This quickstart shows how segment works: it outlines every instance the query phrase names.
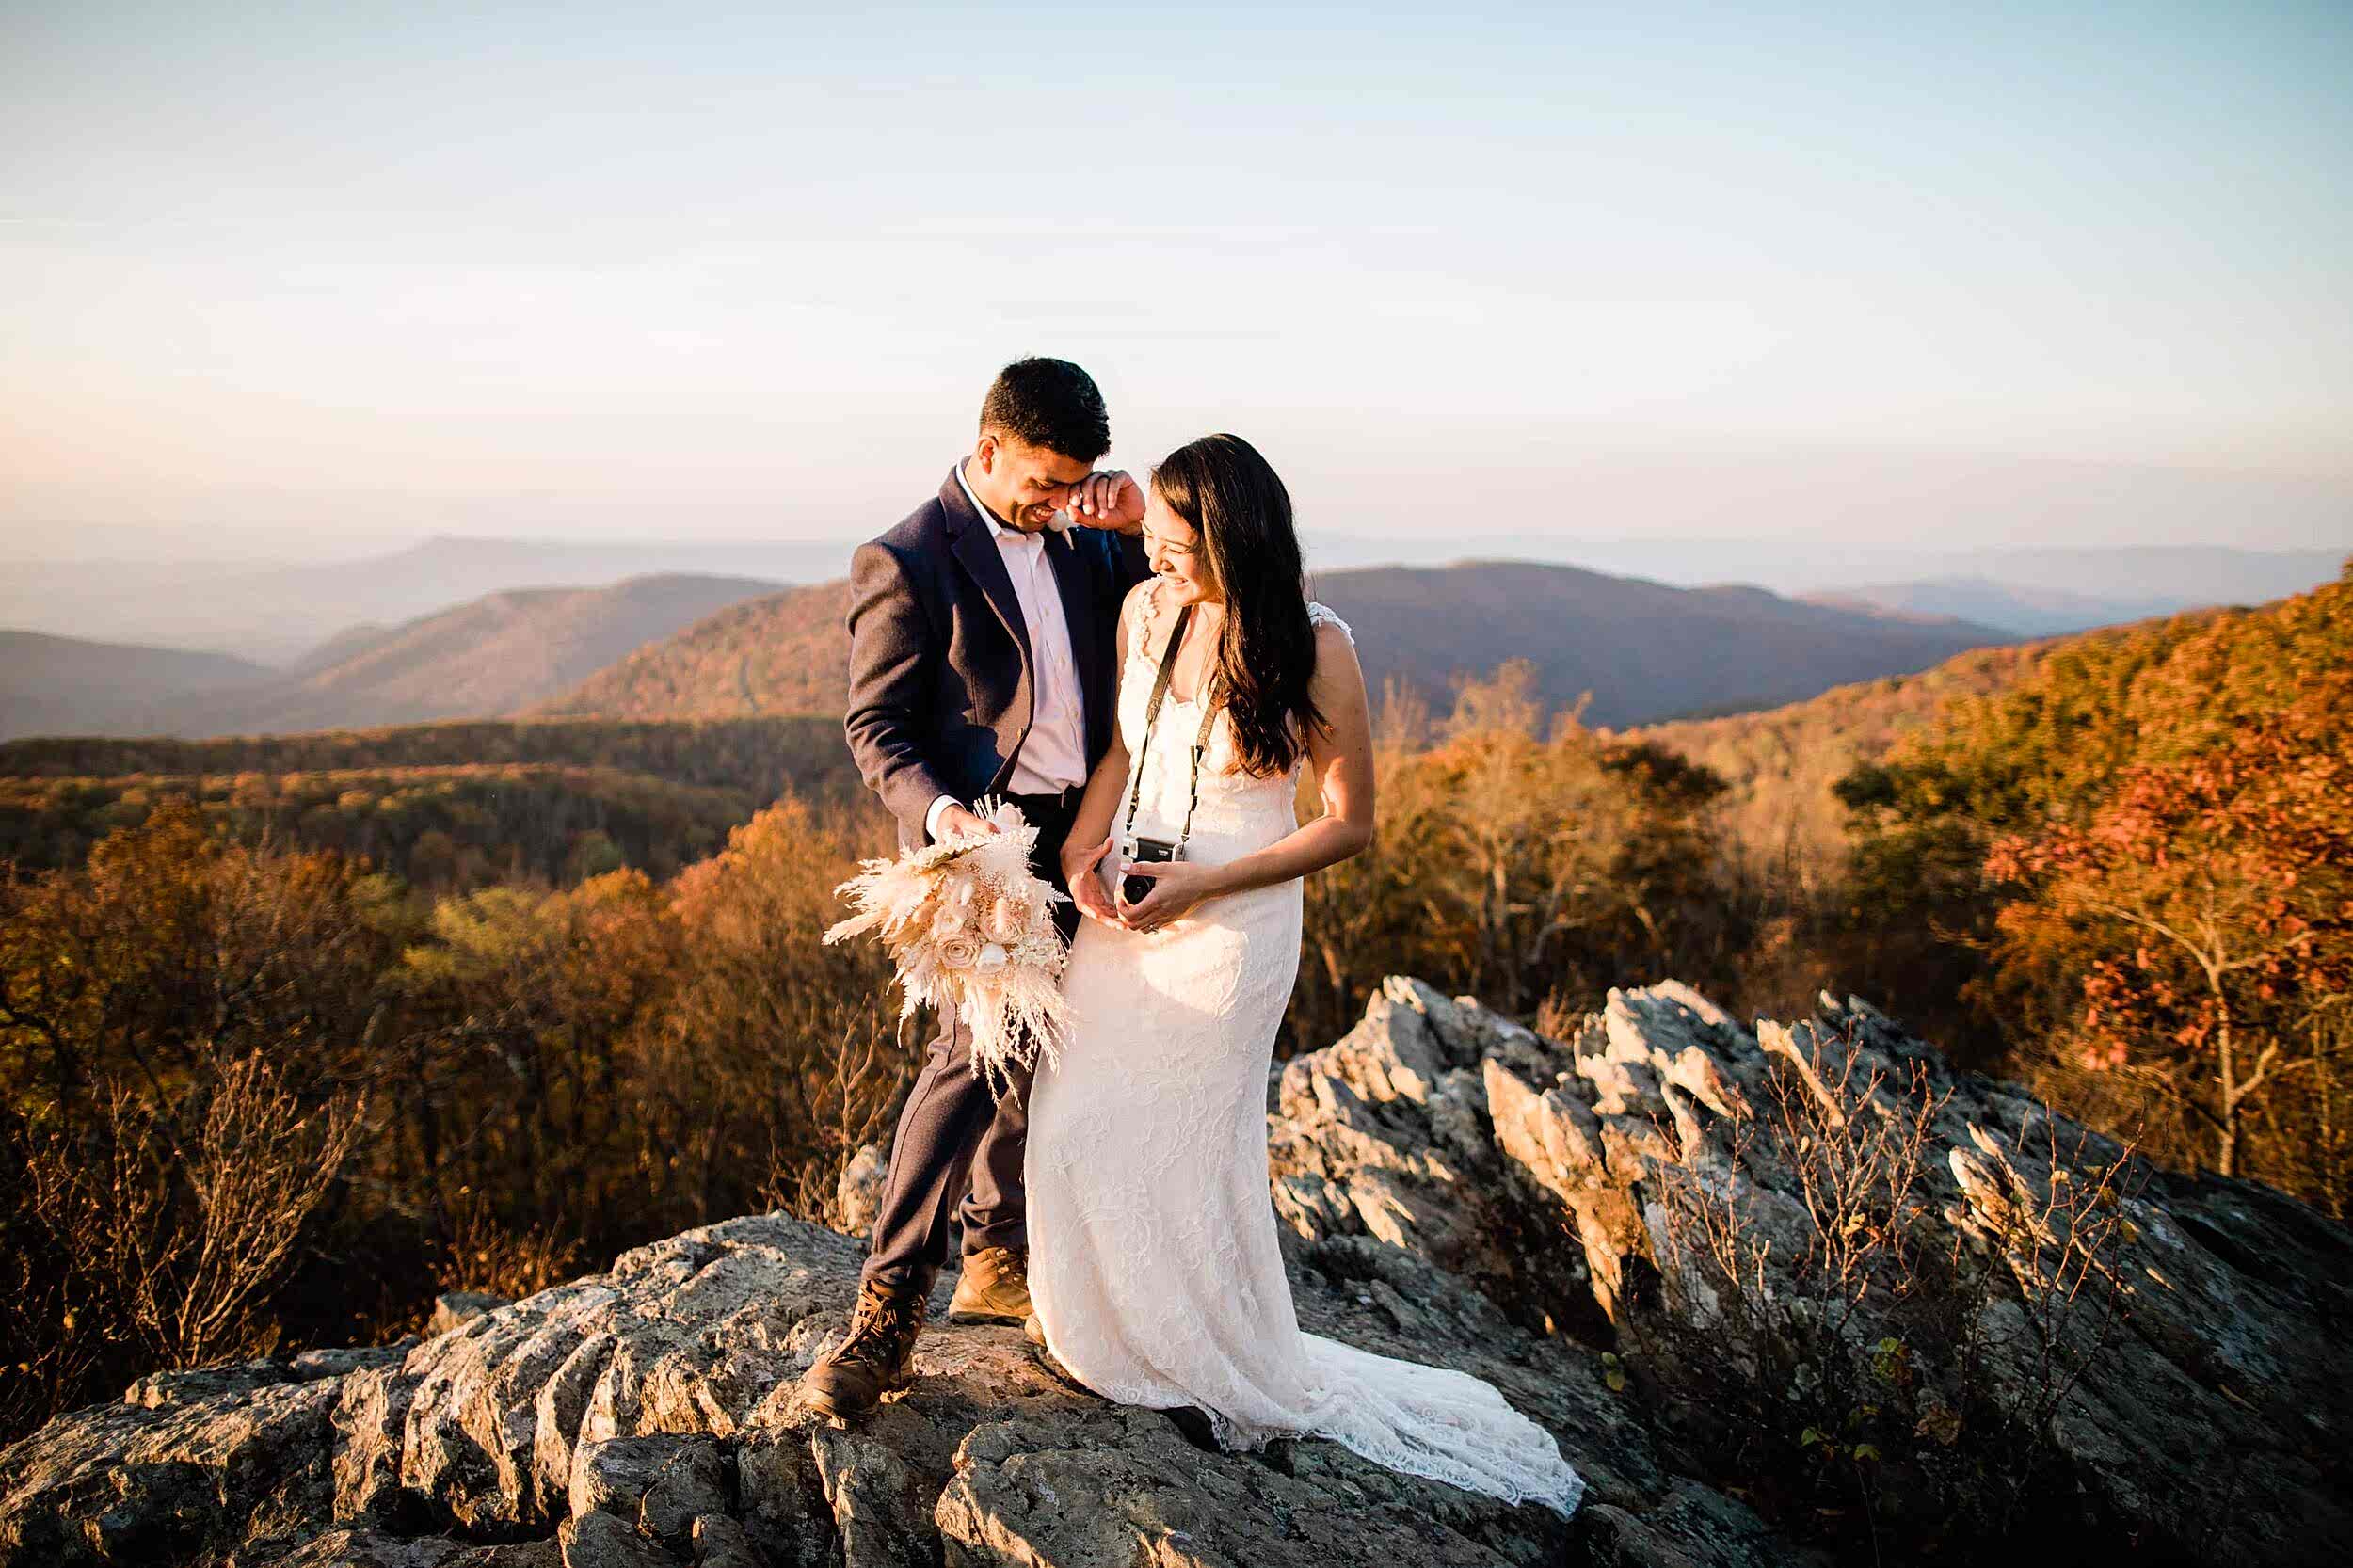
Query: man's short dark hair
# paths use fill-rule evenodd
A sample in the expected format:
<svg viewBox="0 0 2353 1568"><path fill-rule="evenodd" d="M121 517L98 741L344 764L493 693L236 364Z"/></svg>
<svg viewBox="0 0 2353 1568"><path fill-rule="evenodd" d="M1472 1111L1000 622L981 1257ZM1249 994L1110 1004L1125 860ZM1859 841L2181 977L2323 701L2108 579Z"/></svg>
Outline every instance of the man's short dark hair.
<svg viewBox="0 0 2353 1568"><path fill-rule="evenodd" d="M1004 367L990 385L981 410L980 429L995 429L1072 459L1091 463L1110 450L1111 440L1106 407L1099 389L1084 370L1072 362L1049 358L1028 358Z"/></svg>

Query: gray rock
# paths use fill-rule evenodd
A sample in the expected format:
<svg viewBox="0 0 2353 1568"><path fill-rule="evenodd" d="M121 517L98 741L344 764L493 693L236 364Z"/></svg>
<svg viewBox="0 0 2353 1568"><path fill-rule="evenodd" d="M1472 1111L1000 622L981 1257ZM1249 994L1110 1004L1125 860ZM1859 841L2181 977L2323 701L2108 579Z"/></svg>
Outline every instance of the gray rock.
<svg viewBox="0 0 2353 1568"><path fill-rule="evenodd" d="M338 1529L317 1537L285 1556L276 1559L271 1568L453 1568L460 1554L472 1555L462 1544L440 1537L403 1539L372 1531Z"/></svg>
<svg viewBox="0 0 2353 1568"><path fill-rule="evenodd" d="M630 1525L609 1513L594 1512L568 1519L557 1532L563 1568L675 1568L674 1560L659 1546L639 1533Z"/></svg>
<svg viewBox="0 0 2353 1568"><path fill-rule="evenodd" d="M337 1521L362 1526L384 1523L400 1503L399 1460L407 1417L414 1398L416 1381L406 1375L403 1366L367 1367L338 1381L339 1393L333 1414L332 1514Z"/></svg>
<svg viewBox="0 0 2353 1568"><path fill-rule="evenodd" d="M484 1292L458 1290L444 1293L437 1297L428 1324L428 1336L446 1334L472 1320L509 1304L508 1298Z"/></svg>
<svg viewBox="0 0 2353 1568"><path fill-rule="evenodd" d="M305 1380L343 1376L373 1368L398 1365L419 1341L416 1336L408 1336L389 1345L318 1349L298 1352L287 1364L296 1376Z"/></svg>
<svg viewBox="0 0 2353 1568"><path fill-rule="evenodd" d="M667 1432L597 1441L584 1445L578 1451L568 1493L570 1512L575 1515L601 1510L636 1524L644 1533L675 1550L686 1547L698 1516L728 1513L731 1504L728 1462L715 1439L706 1434Z"/></svg>
<svg viewBox="0 0 2353 1568"><path fill-rule="evenodd" d="M297 1381L288 1365L267 1358L215 1367L158 1371L139 1377L124 1390L123 1403L152 1410L176 1404L191 1404Z"/></svg>
<svg viewBox="0 0 2353 1568"><path fill-rule="evenodd" d="M173 1382L156 1402L95 1405L66 1414L0 1453L0 1562L30 1568L76 1568L85 1564L167 1564L222 1555L256 1533L286 1537L286 1546L329 1524L332 1486L329 1474L330 1417L340 1391L335 1380L254 1384L240 1375L209 1395L197 1395L189 1382Z"/></svg>
<svg viewBox="0 0 2353 1568"><path fill-rule="evenodd" d="M862 1238L868 1235L879 1208L887 1174L887 1157L881 1144L862 1144L844 1168L837 1183L836 1205L838 1223L844 1233Z"/></svg>
<svg viewBox="0 0 2353 1568"><path fill-rule="evenodd" d="M2124 1151L2005 1084L1952 1074L1933 1050L1859 1000L1825 998L1817 1019L1744 1031L1689 988L1674 984L1611 993L1568 1048L1515 1067L1491 1055L1482 1067L1497 1144L1522 1176L1560 1203L1583 1252L1597 1304L1614 1320L1644 1310L1705 1335L1720 1325L1712 1274L1661 1241L1664 1182L1696 1177L1735 1208L1744 1238L1765 1243L1768 1297L1799 1301L1809 1230L1792 1148L1738 1132L1769 1103L1775 1070L1805 1099L1901 1123L1934 1104L1919 1186L1929 1205L1913 1241L1933 1255L1958 1252L1987 1301L1977 1316L1984 1377L1996 1399L2024 1402L2068 1367L2053 1434L2089 1519L2153 1550L2202 1558L2223 1529L2235 1561L2284 1563L2353 1559L2353 1506L2340 1482L2339 1413L2353 1406L2353 1356L2344 1347L2353 1310L2353 1238L2299 1203L2248 1182L2173 1176L2135 1162L2119 1208L2125 1222L2081 1299L2090 1303L2112 1279L2119 1318L2102 1335L2097 1309L2064 1310L2052 1285L2075 1232L2053 1195L2092 1187ZM1904 1335L1899 1303L1867 1290L1844 1333L1858 1347ZM1907 1345L1906 1376L1958 1391L1961 1368L1936 1345ZM1627 1283L1647 1275L1668 1287L1638 1310ZM1612 1534L1633 1542L1666 1520L1657 1513Z"/></svg>
<svg viewBox="0 0 2353 1568"><path fill-rule="evenodd" d="M1596 1568L1747 1568L1753 1564L1785 1560L1785 1549L1749 1509L1709 1489L1680 1480L1646 1517L1604 1502L1579 1512L1587 1560Z"/></svg>
<svg viewBox="0 0 2353 1568"><path fill-rule="evenodd" d="M696 1568L762 1568L762 1560L744 1524L727 1514L707 1514L695 1519L691 1533L692 1555Z"/></svg>
<svg viewBox="0 0 2353 1568"><path fill-rule="evenodd" d="M562 1551L560 1540L553 1535L538 1541L474 1547L462 1550L443 1563L441 1568L562 1568Z"/></svg>
<svg viewBox="0 0 2353 1568"><path fill-rule="evenodd" d="M751 1539L767 1560L777 1568L823 1568L834 1560L837 1540L832 1511L806 1435L799 1432L754 1431L740 1446L737 1455L742 1519Z"/></svg>
<svg viewBox="0 0 2353 1568"><path fill-rule="evenodd" d="M1489 1061L1529 1065L1547 1061L1554 1048L1526 1028L1405 977L1390 976L1369 1001L1364 1019L1336 1045L1294 1058L1284 1067L1269 1126L1270 1168L1277 1214L1291 1231L1310 1242L1356 1234L1422 1256L1541 1327L1545 1308L1587 1298L1582 1260L1575 1251L1554 1247L1558 1208L1528 1202L1524 1182L1494 1140L1482 1067Z"/></svg>
<svg viewBox="0 0 2353 1568"><path fill-rule="evenodd" d="M1063 1568L1116 1568L1144 1561L1174 1568L1319 1568L1334 1563L1535 1564L1560 1561L1570 1527L1540 1505L1513 1506L1389 1472L1329 1443L1298 1445L1284 1464L1251 1456L1205 1454L1192 1448L1166 1415L1106 1406L1073 1421L1040 1423L1019 1418L983 1425L966 1437L934 1514L948 1568L1036 1561Z"/></svg>

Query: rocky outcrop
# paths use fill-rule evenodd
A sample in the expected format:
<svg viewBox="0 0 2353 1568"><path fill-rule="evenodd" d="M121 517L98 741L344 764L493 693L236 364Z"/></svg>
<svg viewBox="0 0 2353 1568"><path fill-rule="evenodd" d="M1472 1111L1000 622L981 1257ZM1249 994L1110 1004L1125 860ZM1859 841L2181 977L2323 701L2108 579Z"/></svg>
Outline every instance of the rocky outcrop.
<svg viewBox="0 0 2353 1568"><path fill-rule="evenodd" d="M1055 1376L1014 1327L945 1325L943 1279L910 1391L846 1426L794 1407L797 1376L843 1328L864 1247L857 1239L775 1214L733 1220L625 1253L607 1270L511 1304L450 1301L440 1331L420 1341L141 1379L120 1403L71 1412L0 1455L0 1560L11 1564L394 1565L422 1568L1044 1564L1640 1563L1736 1566L1815 1560L1742 1502L1737 1477L1707 1477L1645 1383L1621 1370L1646 1324L1720 1333L1724 1310L1670 1243L1665 1219L1677 1176L1698 1177L1793 1248L1792 1175L1751 1130L1833 1049L1884 1071L1870 1113L1900 1116L1916 1089L1935 1107L1920 1225L1975 1242L1989 1279L2033 1280L2022 1218L2048 1222L2038 1194L2090 1176L2034 1156L2055 1123L2014 1089L1949 1075L1929 1049L1857 1003L1759 1038L1681 986L1617 993L1567 1041L1554 1041L1415 982L1391 978L1346 1039L1286 1064L1269 1082L1272 1194L1303 1326L1377 1352L1473 1371L1555 1434L1590 1486L1573 1521L1384 1470L1320 1439L1239 1455L1201 1448L1166 1414L1113 1405ZM2198 1511L2246 1517L2230 1538L2249 1561L2303 1561L2347 1540L2332 1433L2349 1388L2340 1344L2353 1272L2343 1232L2261 1188L2147 1174L2119 1204L2138 1236L2123 1331L2092 1350L2057 1421L2062 1463L2121 1541L2193 1542ZM880 1162L865 1156L842 1183L841 1210L860 1213ZM1852 1329L1864 1341L1907 1323L1866 1302ZM1933 1346L1907 1350L1923 1389L1939 1377ZM1801 1268L1771 1279L1788 1296L1811 1288ZM2253 1457L2223 1474L2216 1443ZM2104 1145L2067 1141L2089 1167Z"/></svg>
<svg viewBox="0 0 2353 1568"><path fill-rule="evenodd" d="M1863 1001L1824 998L1815 1019L1747 1029L1680 984L1616 992L1565 1041L1554 1041L1415 982L1392 976L1352 1034L1285 1067L1272 1137L1276 1208L1305 1240L1363 1235L1471 1273L1526 1318L1564 1322L1593 1342L1710 1346L1716 1362L1761 1377L1760 1355L1818 1376L1825 1345L1880 1364L1885 1405L1917 1413L1927 1459L1971 1423L2009 1417L1999 1441L2047 1441L2051 1490L2072 1493L2080 1537L2134 1544L2153 1558L2288 1563L2353 1560L2353 1502L2342 1428L2353 1404L2353 1237L2305 1206L2254 1183L2164 1173L2009 1085L1948 1070L1940 1055ZM1822 1279L1825 1221L1833 1228L1901 1224L1913 1259L1895 1290L1866 1257L1850 1307ZM1746 1314L1726 1299L1725 1272L1673 1236L1692 1195L1731 1225L1754 1271ZM1880 1153L1914 1135L1903 1216L1824 1192L1868 1163L1861 1148L1881 1133ZM1567 1230L1571 1247L1548 1251L1533 1240L1545 1226ZM1763 1325L1773 1344L1733 1343Z"/></svg>
<svg viewBox="0 0 2353 1568"><path fill-rule="evenodd" d="M261 1362L136 1384L131 1400L65 1416L7 1453L0 1531L9 1563L391 1564L457 1568L522 1563L848 1565L1028 1562L1330 1563L1387 1558L1483 1564L1555 1562L1570 1532L1555 1516L1384 1471L1326 1442L1298 1442L1252 1457L1198 1450L1166 1415L1112 1405L1048 1372L1016 1327L938 1325L920 1342L916 1386L866 1419L844 1427L792 1407L794 1381L843 1325L864 1249L856 1239L770 1214L696 1230L622 1256L610 1270L483 1314L431 1340L320 1362ZM1602 1498L1637 1516L1675 1488L1579 1347L1521 1334L1481 1298L1405 1254L1347 1239L1303 1250L1297 1300L1305 1324L1378 1350L1456 1365L1488 1378L1561 1435ZM1772 1560L1755 1521L1719 1498L1727 1564Z"/></svg>

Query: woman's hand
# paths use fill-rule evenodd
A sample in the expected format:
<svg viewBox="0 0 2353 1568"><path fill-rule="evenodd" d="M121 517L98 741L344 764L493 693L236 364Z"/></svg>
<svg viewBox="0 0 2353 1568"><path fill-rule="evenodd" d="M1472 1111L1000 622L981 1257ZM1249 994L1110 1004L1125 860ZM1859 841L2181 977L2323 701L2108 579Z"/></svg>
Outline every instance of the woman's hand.
<svg viewBox="0 0 2353 1568"><path fill-rule="evenodd" d="M1132 930L1150 931L1179 920L1220 890L1215 868L1182 860L1139 862L1127 867L1127 874L1151 878L1153 886L1143 901L1128 903L1122 886L1117 922Z"/></svg>
<svg viewBox="0 0 2353 1568"><path fill-rule="evenodd" d="M1096 872L1099 862L1112 847L1115 835L1109 835L1090 850L1074 851L1066 846L1062 856L1063 869L1072 900L1083 916L1110 925L1121 923Z"/></svg>

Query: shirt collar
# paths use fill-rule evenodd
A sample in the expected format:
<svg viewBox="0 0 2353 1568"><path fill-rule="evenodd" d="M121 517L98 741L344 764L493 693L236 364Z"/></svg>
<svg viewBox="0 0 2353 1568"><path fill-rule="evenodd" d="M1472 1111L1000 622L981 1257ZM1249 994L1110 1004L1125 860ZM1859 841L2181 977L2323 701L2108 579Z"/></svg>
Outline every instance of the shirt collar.
<svg viewBox="0 0 2353 1568"><path fill-rule="evenodd" d="M977 496L965 477L963 460L959 460L955 466L955 472L959 484L980 515L988 521L996 536L1001 541L1026 544L1038 536L1032 536L1007 523Z"/></svg>

